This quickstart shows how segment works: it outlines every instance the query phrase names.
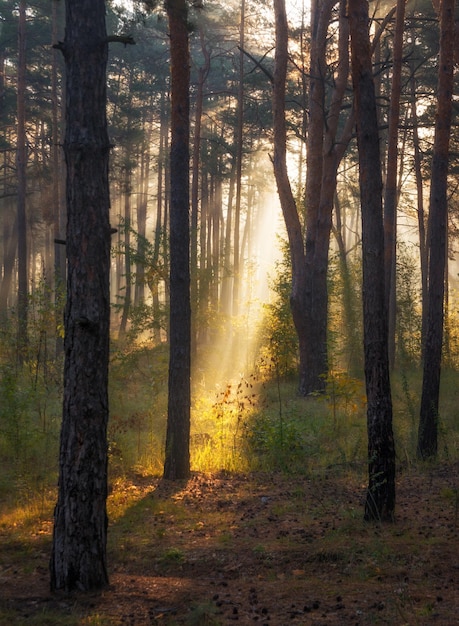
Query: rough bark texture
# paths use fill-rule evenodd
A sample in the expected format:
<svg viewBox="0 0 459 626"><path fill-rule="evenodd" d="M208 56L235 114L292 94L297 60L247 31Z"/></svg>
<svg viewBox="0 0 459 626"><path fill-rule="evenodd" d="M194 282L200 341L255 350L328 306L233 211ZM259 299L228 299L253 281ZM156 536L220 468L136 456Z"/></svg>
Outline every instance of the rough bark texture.
<svg viewBox="0 0 459 626"><path fill-rule="evenodd" d="M65 318L65 355L63 420L61 433L58 500L55 511L51 571L51 589L56 590L89 590L104 587L108 582L106 559L107 517L106 510L107 482L107 449L106 434L108 415L107 389L109 346L109 289L110 243L108 172L109 149L106 118L106 75L107 47L104 0L67 0L65 42L61 44L66 66L66 130L64 147L67 169L67 209L68 213L66 243L68 276Z"/></svg>
<svg viewBox="0 0 459 626"><path fill-rule="evenodd" d="M382 183L377 116L368 27L368 3L364 0L349 0L349 14L351 35L352 71L356 112L362 218L364 335L365 374L367 398L367 415L369 480L364 516L366 520L390 521L394 518L395 502L395 453L392 426L392 407L389 370L387 334L387 313L385 303L384 262L384 237L382 207Z"/></svg>
<svg viewBox="0 0 459 626"><path fill-rule="evenodd" d="M186 0L167 0L166 5L169 21L171 60L171 130L170 175L171 194L170 205L170 320L169 339L170 347L168 412L164 474L165 479L186 479L190 473L189 435L190 431L190 361L191 345L190 266L189 182L189 91L190 67Z"/></svg>
<svg viewBox="0 0 459 626"><path fill-rule="evenodd" d="M438 414L444 314L445 272L448 210L447 203L447 186L449 151L449 141L451 126L452 109L454 52L454 16L455 0L443 0L440 5L440 50L435 138L431 174L430 206L429 215L429 240L428 311L420 417L418 437L418 455L422 458L434 457L437 453L438 423Z"/></svg>

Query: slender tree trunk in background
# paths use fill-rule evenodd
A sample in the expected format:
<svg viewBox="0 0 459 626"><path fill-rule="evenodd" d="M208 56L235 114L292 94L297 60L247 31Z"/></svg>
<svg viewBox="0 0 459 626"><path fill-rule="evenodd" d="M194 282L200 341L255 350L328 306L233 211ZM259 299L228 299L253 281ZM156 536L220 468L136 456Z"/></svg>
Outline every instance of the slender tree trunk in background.
<svg viewBox="0 0 459 626"><path fill-rule="evenodd" d="M392 406L388 356L387 313L385 303L384 257L384 235L382 205L382 182L377 113L369 36L368 0L349 0L349 14L351 37L352 71L356 113L362 219L363 292L365 373L367 406L369 482L364 513L365 520L390 521L394 520L395 504L395 451L392 427Z"/></svg>
<svg viewBox="0 0 459 626"><path fill-rule="evenodd" d="M54 291L56 314L60 313L61 294L64 288L66 275L65 249L62 243L64 236L62 229L61 185L62 177L62 163L60 151L60 131L58 85L58 59L59 51L53 47L52 52L51 81L52 119L52 167L53 171L52 192L53 214L54 254ZM52 0L52 41L54 45L58 40L58 0ZM63 339L62 334L59 330L62 320L56 318L56 341L55 348L56 356L60 356L63 351Z"/></svg>
<svg viewBox="0 0 459 626"><path fill-rule="evenodd" d="M447 366L451 364L451 340L450 317L450 305L449 282L449 263L448 246L449 236L448 219L447 221L446 228L447 230L446 235L445 258L445 269L444 276L445 284L444 291L445 289L444 298L444 327L443 350L443 357Z"/></svg>
<svg viewBox="0 0 459 626"><path fill-rule="evenodd" d="M207 337L208 327L208 318L207 314L209 293L209 276L207 266L207 229L209 209L207 172L203 171L201 174L201 198L200 202L201 208L201 214L199 234L199 245L200 249L199 262L199 291L198 314L199 321L198 328L198 343L205 342Z"/></svg>
<svg viewBox="0 0 459 626"><path fill-rule="evenodd" d="M209 295L210 299L211 310L217 312L219 307L219 303L218 299L220 279L220 227L222 220L222 178L216 175L213 180L213 195L211 203L210 226L211 256L210 266L211 270L211 282Z"/></svg>
<svg viewBox="0 0 459 626"><path fill-rule="evenodd" d="M233 306L232 311L233 315L238 315L239 307L240 277L240 221L242 194L242 177L243 143L244 107L244 56L245 34L245 0L241 0L239 45L239 78L237 102L237 117L235 133L236 184L236 192L234 212L234 239L233 262Z"/></svg>
<svg viewBox="0 0 459 626"><path fill-rule="evenodd" d="M418 129L418 120L416 104L416 93L414 77L414 68L412 68L412 77L410 83L411 88L410 92L411 102L411 117L413 132L414 162L414 168L416 184L417 211L417 215L419 238L419 247L421 278L422 321L421 324L421 360L423 360L427 322L428 300L428 253L425 223L423 183L422 172L421 153Z"/></svg>
<svg viewBox="0 0 459 626"><path fill-rule="evenodd" d="M252 257L251 253L251 249L253 228L252 224L253 220L254 204L254 186L251 179L253 173L253 169L250 164L247 173L248 182L246 218L243 233L240 249L240 272L243 276L246 260L249 267L249 274L251 270L250 265ZM248 280L249 283L251 279L249 275Z"/></svg>
<svg viewBox="0 0 459 626"><path fill-rule="evenodd" d="M145 138L142 144L140 173L138 186L139 190L137 198L136 212L137 222L137 232L139 236L137 240L135 279L134 305L138 305L145 301L145 264L143 260L145 255L146 227L147 217L148 195L151 156L150 151L152 120L144 121L144 126Z"/></svg>
<svg viewBox="0 0 459 626"><path fill-rule="evenodd" d="M164 466L164 479L181 479L188 478L190 474L190 456L189 449L190 427L191 321L190 298L190 257L189 188L189 134L190 130L189 111L190 60L189 51L187 8L187 0L165 0L169 23L171 62L171 94L170 203L170 347L167 430L166 437L166 454Z"/></svg>
<svg viewBox="0 0 459 626"><path fill-rule="evenodd" d="M129 119L128 124L127 135L128 139L126 143L125 153L124 180L123 190L124 194L123 227L124 268L125 274L125 288L123 305L119 331L119 336L123 337L126 333L131 306L132 294L131 243L131 209L132 187L132 177L131 152L133 148L130 140L131 126Z"/></svg>
<svg viewBox="0 0 459 626"><path fill-rule="evenodd" d="M6 50L0 50L0 107L3 109L5 102L5 60Z"/></svg>
<svg viewBox="0 0 459 626"><path fill-rule="evenodd" d="M18 304L17 308L18 318L18 360L22 363L25 358L25 352L27 345L28 305L28 270L26 200L26 176L27 154L25 127L26 72L26 0L21 0L19 4L18 51L17 98L17 176L18 184L17 207L18 259Z"/></svg>
<svg viewBox="0 0 459 626"><path fill-rule="evenodd" d="M162 270L166 275L166 252L163 248L165 240L166 226L166 220L165 201L163 191L165 186L166 168L165 164L167 148L166 144L168 132L168 118L166 112L166 97L163 91L161 95L160 107L161 115L157 176L157 193L155 230L153 246L153 263L152 261L154 275L152 279L149 283L152 294L154 315L160 316L160 309L159 286L160 278L158 270L160 264L159 260L162 254ZM155 324L153 333L155 344L161 343L161 334L159 324ZM168 292L166 280L166 293Z"/></svg>
<svg viewBox="0 0 459 626"><path fill-rule="evenodd" d="M454 39L455 27L454 22L455 0L443 0L440 5L440 43L435 134L432 163L429 211L429 264L428 287L428 312L425 347L423 379L418 437L418 456L423 459L436 457L438 444L438 415L444 315L445 277L445 263L447 248L447 222L448 218L447 191L449 148L452 114L452 101L454 85Z"/></svg>
<svg viewBox="0 0 459 626"><path fill-rule="evenodd" d="M6 319L8 312L8 299L10 295L16 256L17 244L17 213L14 220L8 219L6 207L4 207L3 226L3 239L4 243L3 258L3 274L0 286L0 316Z"/></svg>
<svg viewBox="0 0 459 626"><path fill-rule="evenodd" d="M233 220L233 208L236 172L236 164L234 159L231 164L231 171L229 175L229 186L225 230L225 236L223 250L223 265L221 291L221 307L224 314L231 315L231 295L232 291L231 287L233 279L231 269L232 228Z"/></svg>
<svg viewBox="0 0 459 626"><path fill-rule="evenodd" d="M345 341L345 352L348 358L348 362L347 369L351 375L357 377L361 375L362 368L361 351L361 339L353 287L353 282L348 262L348 252L344 235L345 231L345 221L342 217L342 212L337 193L334 204L335 208L336 224L332 229L338 246L340 278L343 286L343 316L342 323L343 329L342 333Z"/></svg>
<svg viewBox="0 0 459 626"><path fill-rule="evenodd" d="M116 273L115 271L116 279L115 291L117 299L122 290L122 279L123 275L124 259L122 254L118 254L115 259L116 267ZM117 193L115 202L120 205L114 210L114 214L118 216L122 214L122 206L123 196L120 188L118 195ZM122 244L122 233L120 228L118 228L117 239L117 248L121 250ZM121 318L120 311L122 309L117 309L115 313L117 320ZM114 324L114 320L112 317L112 325Z"/></svg>
<svg viewBox="0 0 459 626"><path fill-rule="evenodd" d="M106 108L106 71L108 47L105 23L105 0L67 0L65 42L59 45L64 55L66 67L66 128L64 146L67 168L67 222L66 245L68 271L65 319L65 354L63 415L60 444L58 501L55 509L52 553L50 565L52 590L76 590L87 591L101 588L108 584L106 557L107 523L106 503L107 491L107 452L109 329L110 300L109 285L110 261L110 240L108 171L110 144L107 131Z"/></svg>
<svg viewBox="0 0 459 626"><path fill-rule="evenodd" d="M390 367L394 368L395 356L396 271L396 239L397 225L396 212L397 208L398 132L400 113L401 79L403 48L403 37L406 0L397 0L393 49L393 66L391 92L388 122L389 127L388 132L387 161L384 197L384 219L385 249L386 305L388 312L388 329L389 335L388 342Z"/></svg>
<svg viewBox="0 0 459 626"><path fill-rule="evenodd" d="M200 34L201 49L204 59L204 64L198 69L198 80L196 98L196 105L192 157L191 205L191 234L190 257L191 292L192 314L192 354L195 358L197 350L197 336L196 319L198 310L199 292L198 269L198 239L199 221L198 217L199 199L199 188L201 153L201 133L204 97L204 87L210 68L210 54L206 46L204 32L200 27Z"/></svg>

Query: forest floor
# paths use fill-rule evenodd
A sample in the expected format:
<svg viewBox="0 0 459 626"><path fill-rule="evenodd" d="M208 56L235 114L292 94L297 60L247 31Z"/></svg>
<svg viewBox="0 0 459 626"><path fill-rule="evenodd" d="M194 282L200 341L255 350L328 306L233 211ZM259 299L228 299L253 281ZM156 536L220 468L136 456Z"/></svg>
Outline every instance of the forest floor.
<svg viewBox="0 0 459 626"><path fill-rule="evenodd" d="M458 493L459 463L411 470L397 475L397 518L394 524L369 524L362 521L365 484L354 475L323 472L315 477L275 474L194 474L188 482L178 484L139 477L114 483L110 499L109 557L110 585L106 590L89 594L50 594L48 564L51 542L52 521L46 516L30 525L0 526L0 624L66 625L83 624L132 625L224 625L229 624L355 626L375 624L404 625L457 625L459 618L459 546Z"/></svg>

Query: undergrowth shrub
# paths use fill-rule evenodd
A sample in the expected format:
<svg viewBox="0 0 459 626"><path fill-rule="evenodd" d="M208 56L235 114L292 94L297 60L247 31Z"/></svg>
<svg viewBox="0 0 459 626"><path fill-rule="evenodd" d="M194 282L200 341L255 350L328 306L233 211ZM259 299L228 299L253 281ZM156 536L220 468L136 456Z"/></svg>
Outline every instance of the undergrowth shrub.
<svg viewBox="0 0 459 626"><path fill-rule="evenodd" d="M418 366L421 358L421 281L420 272L413 252L402 242L397 243L397 281L396 285L397 303L396 330L396 346L398 362L405 368Z"/></svg>
<svg viewBox="0 0 459 626"><path fill-rule="evenodd" d="M119 340L113 344L110 368L109 388L110 406L110 417L108 426L109 456L110 469L114 474L127 472L134 470L143 473L160 473L163 460L167 412L168 349L165 343L154 346L149 342L132 343Z"/></svg>
<svg viewBox="0 0 459 626"><path fill-rule="evenodd" d="M283 259L276 263L275 279L270 280L270 286L274 296L271 302L264 305L264 313L260 325L260 346L258 358L258 366L261 370L265 370L268 376L270 372L274 372L276 376L282 377L296 375L298 366L298 340L291 313L290 300L292 277L288 248L286 242L283 247Z"/></svg>
<svg viewBox="0 0 459 626"><path fill-rule="evenodd" d="M339 395L337 385L327 394L315 397L302 398L296 395L293 383L282 382L279 386L273 382L265 384L264 403L244 423L244 440L247 456L253 469L274 470L307 473L323 469L346 466L350 468L360 465L365 462L365 423L364 404L361 394L361 388L357 381L350 381L347 387L341 383L346 392Z"/></svg>
<svg viewBox="0 0 459 626"><path fill-rule="evenodd" d="M0 406L0 465L2 469L0 485L0 494L5 500L20 503L30 502L47 491L56 484L58 458L60 423L59 414L59 390L51 388L35 378L31 382L28 370L22 370L4 363L0 368L0 396L2 400Z"/></svg>

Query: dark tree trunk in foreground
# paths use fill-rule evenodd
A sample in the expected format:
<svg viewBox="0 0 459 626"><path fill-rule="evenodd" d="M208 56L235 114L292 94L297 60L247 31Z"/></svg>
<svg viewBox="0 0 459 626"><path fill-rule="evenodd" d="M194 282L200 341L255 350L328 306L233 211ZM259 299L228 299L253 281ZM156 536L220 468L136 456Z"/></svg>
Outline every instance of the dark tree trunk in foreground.
<svg viewBox="0 0 459 626"><path fill-rule="evenodd" d="M170 351L167 430L166 439L166 454L164 468L164 479L181 479L189 477L190 471L189 437L190 431L190 376L191 340L190 271L189 176L189 91L190 69L187 14L187 0L166 0L169 23L171 58L171 132L170 177L171 190L170 203L170 324L169 335Z"/></svg>
<svg viewBox="0 0 459 626"><path fill-rule="evenodd" d="M392 407L388 355L387 312L385 304L384 259L384 238L382 204L382 182L377 115L369 36L368 4L366 0L348 0L351 36L352 71L357 125L362 222L364 336L365 378L366 382L369 478L364 516L366 520L393 521L395 504L395 452L392 428Z"/></svg>
<svg viewBox="0 0 459 626"><path fill-rule="evenodd" d="M58 500L55 511L51 571L51 589L69 591L76 589L85 591L104 587L108 582L106 559L107 518L106 509L107 483L107 451L106 434L108 415L107 389L109 345L109 288L110 242L108 172L109 148L106 118L106 78L107 44L104 0L67 0L65 41L60 46L64 55L66 67L66 130L64 147L67 169L67 208L68 214L66 244L68 270L65 318L65 355L63 421L61 433Z"/></svg>
<svg viewBox="0 0 459 626"><path fill-rule="evenodd" d="M418 438L418 456L424 459L437 456L438 414L444 314L445 272L447 236L447 186L449 151L452 110L454 51L454 0L444 0L440 4L440 51L438 85L438 95L434 146L431 175L429 222L429 238L428 311L424 359L423 381Z"/></svg>

